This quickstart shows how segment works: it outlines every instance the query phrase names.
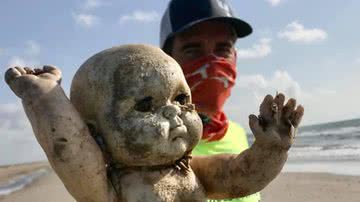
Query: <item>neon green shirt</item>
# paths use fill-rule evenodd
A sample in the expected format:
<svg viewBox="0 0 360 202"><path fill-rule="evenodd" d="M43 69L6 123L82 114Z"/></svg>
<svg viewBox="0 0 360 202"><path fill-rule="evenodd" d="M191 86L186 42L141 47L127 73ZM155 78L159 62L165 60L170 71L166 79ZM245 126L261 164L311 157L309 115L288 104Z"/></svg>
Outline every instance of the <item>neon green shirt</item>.
<svg viewBox="0 0 360 202"><path fill-rule="evenodd" d="M235 123L230 121L228 129L226 134L221 140L212 142L202 141L195 147L192 153L194 155L210 155L222 153L233 153L238 154L249 147L247 139L246 132L240 126ZM219 200L208 200L208 202L259 202L261 198L260 193L256 193L242 198L235 199Z"/></svg>

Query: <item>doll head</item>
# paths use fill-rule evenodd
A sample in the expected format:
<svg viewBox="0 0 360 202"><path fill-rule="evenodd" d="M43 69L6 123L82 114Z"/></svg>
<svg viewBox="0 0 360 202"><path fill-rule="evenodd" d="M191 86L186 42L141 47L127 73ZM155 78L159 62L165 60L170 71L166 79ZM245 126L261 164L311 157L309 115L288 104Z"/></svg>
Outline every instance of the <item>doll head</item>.
<svg viewBox="0 0 360 202"><path fill-rule="evenodd" d="M200 139L202 131L201 122L191 103L191 93L180 67L177 63L158 48L146 45L128 45L109 48L89 58L78 70L73 80L71 88L71 101L86 123L92 125L98 134L102 136L105 142L106 148L115 162L130 166L148 166L169 164L174 162L193 149Z"/></svg>

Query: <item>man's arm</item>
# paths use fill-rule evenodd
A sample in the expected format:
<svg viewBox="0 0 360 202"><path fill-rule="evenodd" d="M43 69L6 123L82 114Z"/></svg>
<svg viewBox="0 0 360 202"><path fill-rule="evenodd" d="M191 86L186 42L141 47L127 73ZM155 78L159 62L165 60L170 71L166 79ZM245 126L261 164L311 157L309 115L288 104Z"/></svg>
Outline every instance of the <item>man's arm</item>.
<svg viewBox="0 0 360 202"><path fill-rule="evenodd" d="M38 141L45 152L51 165L64 184L67 189L76 200L80 202L95 202L114 201L115 197L112 187L108 185L104 160L101 151L91 136L87 127L76 110L70 102L59 84L61 77L61 73L57 68L50 66L46 66L41 70L36 70L26 69L18 67L9 69L5 75L6 81L17 96L22 99L23 106L32 126L33 130Z"/></svg>
<svg viewBox="0 0 360 202"><path fill-rule="evenodd" d="M284 107L285 96L281 94L274 97L267 95L260 107L260 116L250 115L249 120L250 127L256 139L252 146L238 155L232 154L224 154L209 156L195 156L191 162L191 166L195 173L204 187L208 198L215 199L237 198L249 195L257 192L261 190L266 186L279 174L287 159L287 153L293 142L296 130L301 120L304 110L302 106L296 108L296 101L291 98Z"/></svg>

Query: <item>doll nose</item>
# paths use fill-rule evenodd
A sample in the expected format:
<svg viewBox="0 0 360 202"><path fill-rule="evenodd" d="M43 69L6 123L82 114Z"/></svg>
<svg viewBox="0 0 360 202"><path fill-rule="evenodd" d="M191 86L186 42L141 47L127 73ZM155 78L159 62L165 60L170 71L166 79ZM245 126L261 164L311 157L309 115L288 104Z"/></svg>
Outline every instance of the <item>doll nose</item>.
<svg viewBox="0 0 360 202"><path fill-rule="evenodd" d="M179 107L175 105L168 105L164 107L163 112L163 116L168 119L172 119L176 117L178 115L180 115L181 111L180 107Z"/></svg>

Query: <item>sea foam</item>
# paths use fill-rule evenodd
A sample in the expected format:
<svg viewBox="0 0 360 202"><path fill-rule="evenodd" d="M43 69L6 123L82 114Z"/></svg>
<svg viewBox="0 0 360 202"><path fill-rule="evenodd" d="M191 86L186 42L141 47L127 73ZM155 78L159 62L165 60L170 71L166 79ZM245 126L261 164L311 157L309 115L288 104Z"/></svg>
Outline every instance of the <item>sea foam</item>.
<svg viewBox="0 0 360 202"><path fill-rule="evenodd" d="M0 196L3 196L8 195L16 191L20 190L34 182L36 180L47 175L51 172L50 169L49 169L42 168L35 171L25 175L19 175L10 180L4 184L0 184Z"/></svg>

